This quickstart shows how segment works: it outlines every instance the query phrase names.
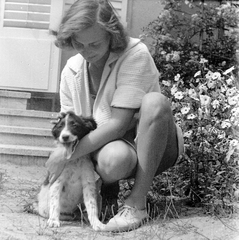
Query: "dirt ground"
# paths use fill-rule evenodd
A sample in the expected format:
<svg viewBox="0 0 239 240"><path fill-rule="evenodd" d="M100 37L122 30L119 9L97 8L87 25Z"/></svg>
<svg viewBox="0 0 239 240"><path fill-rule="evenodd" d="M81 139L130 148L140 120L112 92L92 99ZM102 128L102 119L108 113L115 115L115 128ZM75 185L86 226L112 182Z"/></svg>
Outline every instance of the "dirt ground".
<svg viewBox="0 0 239 240"><path fill-rule="evenodd" d="M60 228L53 228L51 229L46 226L46 220L36 215L23 212L23 206L30 201L37 193L40 185L44 179L46 172L45 167L30 166L32 167L20 166L8 163L9 164L0 164L0 240L46 240L51 239L56 240L93 239L99 240L116 239L137 239L185 240L202 240L206 239L213 240L239 240L239 216L236 214L229 218L223 218L211 217L202 213L202 209L190 209L183 206L178 218L164 219L159 217L136 230L123 233L103 233L95 232L86 224L78 222L64 222Z"/></svg>

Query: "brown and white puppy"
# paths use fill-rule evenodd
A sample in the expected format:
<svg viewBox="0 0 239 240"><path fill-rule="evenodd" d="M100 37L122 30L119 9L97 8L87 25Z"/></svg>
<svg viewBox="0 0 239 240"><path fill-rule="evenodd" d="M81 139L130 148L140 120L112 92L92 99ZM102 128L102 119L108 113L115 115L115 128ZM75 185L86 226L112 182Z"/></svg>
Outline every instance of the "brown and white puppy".
<svg viewBox="0 0 239 240"><path fill-rule="evenodd" d="M99 219L99 206L101 206L99 190L101 184L99 178L97 182L94 167L89 155L84 156L72 161L66 160L71 156L78 141L91 131L97 127L95 121L91 118L87 118L75 115L73 112L62 113L52 130L52 134L57 141L58 145L52 154L55 156L60 157L59 162L66 162L65 166L60 175L53 183L49 181L50 173L41 187L40 193L38 195L38 213L42 216L48 219L48 227L60 227L60 220L66 220L62 217L69 215L77 209L81 203L84 203L87 213L89 222L94 230L104 230L105 226Z"/></svg>

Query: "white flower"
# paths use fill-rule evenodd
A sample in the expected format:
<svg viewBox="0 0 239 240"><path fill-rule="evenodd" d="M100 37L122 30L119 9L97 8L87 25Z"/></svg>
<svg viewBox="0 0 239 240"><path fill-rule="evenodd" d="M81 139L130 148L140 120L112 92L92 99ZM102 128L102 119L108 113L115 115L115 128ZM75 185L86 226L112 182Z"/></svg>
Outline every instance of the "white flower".
<svg viewBox="0 0 239 240"><path fill-rule="evenodd" d="M228 89L226 93L226 96L232 97L237 91L236 87L234 87L229 89Z"/></svg>
<svg viewBox="0 0 239 240"><path fill-rule="evenodd" d="M178 90L178 89L176 85L173 85L171 89L171 94L174 95L175 95L175 94Z"/></svg>
<svg viewBox="0 0 239 240"><path fill-rule="evenodd" d="M202 57L201 56L200 63L203 64L208 62L208 60Z"/></svg>
<svg viewBox="0 0 239 240"><path fill-rule="evenodd" d="M235 139L234 139L230 141L229 145L229 149L226 156L226 161L228 162L233 154L235 150L237 150L239 146L239 142Z"/></svg>
<svg viewBox="0 0 239 240"><path fill-rule="evenodd" d="M182 107L181 112L181 113L185 115L186 114L190 111L190 107L188 106L184 106L186 107Z"/></svg>
<svg viewBox="0 0 239 240"><path fill-rule="evenodd" d="M235 97L229 97L228 100L229 105L236 105L238 101L238 97L234 96Z"/></svg>
<svg viewBox="0 0 239 240"><path fill-rule="evenodd" d="M170 85L171 87L171 83L168 81L164 80L163 79L162 84L169 87Z"/></svg>
<svg viewBox="0 0 239 240"><path fill-rule="evenodd" d="M227 89L223 84L221 87L221 92L224 93Z"/></svg>
<svg viewBox="0 0 239 240"><path fill-rule="evenodd" d="M176 120L176 121L180 121L182 117L181 118L181 114L179 112L174 115L174 116Z"/></svg>
<svg viewBox="0 0 239 240"><path fill-rule="evenodd" d="M223 71L223 75L226 75L231 72L236 68L234 66L228 69L224 72Z"/></svg>
<svg viewBox="0 0 239 240"><path fill-rule="evenodd" d="M198 112L199 120L201 120L203 116L203 112L201 108L198 108Z"/></svg>
<svg viewBox="0 0 239 240"><path fill-rule="evenodd" d="M212 79L213 73L213 72L209 70L205 76L207 79Z"/></svg>
<svg viewBox="0 0 239 240"><path fill-rule="evenodd" d="M183 96L183 92L179 91L175 93L174 96L175 98L179 100L183 99L184 95Z"/></svg>
<svg viewBox="0 0 239 240"><path fill-rule="evenodd" d="M239 115L239 107L236 107L231 110L231 114L236 116Z"/></svg>
<svg viewBox="0 0 239 240"><path fill-rule="evenodd" d="M172 55L172 61L174 62L178 62L180 59L180 55L178 51L174 51Z"/></svg>
<svg viewBox="0 0 239 240"><path fill-rule="evenodd" d="M187 0L185 0L185 4L188 5L190 2Z"/></svg>
<svg viewBox="0 0 239 240"><path fill-rule="evenodd" d="M233 79L231 78L227 79L226 80L227 85L229 85L229 86L233 84Z"/></svg>
<svg viewBox="0 0 239 240"><path fill-rule="evenodd" d="M196 77L201 75L201 71L199 71L195 73L194 75L195 79Z"/></svg>
<svg viewBox="0 0 239 240"><path fill-rule="evenodd" d="M213 108L216 109L220 106L220 102L217 100L213 100L212 103L211 103Z"/></svg>
<svg viewBox="0 0 239 240"><path fill-rule="evenodd" d="M190 130L188 131L183 134L185 136L183 137L190 138L193 132L194 131Z"/></svg>
<svg viewBox="0 0 239 240"><path fill-rule="evenodd" d="M235 147L237 147L239 143L238 140L234 139L230 141L230 146Z"/></svg>
<svg viewBox="0 0 239 240"><path fill-rule="evenodd" d="M208 89L206 85L201 85L200 84L199 89L201 93L203 92L207 92Z"/></svg>
<svg viewBox="0 0 239 240"><path fill-rule="evenodd" d="M214 80L218 79L219 81L221 78L221 74L219 72L215 72L214 74L213 72L212 79Z"/></svg>
<svg viewBox="0 0 239 240"><path fill-rule="evenodd" d="M221 126L223 129L231 127L231 122L230 124L229 120L224 120L221 124Z"/></svg>
<svg viewBox="0 0 239 240"><path fill-rule="evenodd" d="M218 133L218 138L220 139L224 139L226 135L224 131L220 131L219 135Z"/></svg>
<svg viewBox="0 0 239 240"><path fill-rule="evenodd" d="M200 101L202 106L208 106L210 104L211 98L209 96L205 95L200 95Z"/></svg>
<svg viewBox="0 0 239 240"><path fill-rule="evenodd" d="M224 61L220 64L223 66L227 65L226 64L226 61Z"/></svg>
<svg viewBox="0 0 239 240"><path fill-rule="evenodd" d="M169 53L165 55L167 56L165 57L167 62L169 62L171 58L171 54Z"/></svg>
<svg viewBox="0 0 239 240"><path fill-rule="evenodd" d="M197 100L200 100L197 98L197 94L195 90L193 89L189 89L188 94L190 98Z"/></svg>
<svg viewBox="0 0 239 240"><path fill-rule="evenodd" d="M187 118L188 119L192 119L196 118L196 115L192 113L188 115Z"/></svg>
<svg viewBox="0 0 239 240"><path fill-rule="evenodd" d="M180 74L177 74L174 78L175 81L177 82L180 78Z"/></svg>
<svg viewBox="0 0 239 240"><path fill-rule="evenodd" d="M215 81L211 79L210 78L207 84L207 86L211 89L215 88L216 84L216 81Z"/></svg>

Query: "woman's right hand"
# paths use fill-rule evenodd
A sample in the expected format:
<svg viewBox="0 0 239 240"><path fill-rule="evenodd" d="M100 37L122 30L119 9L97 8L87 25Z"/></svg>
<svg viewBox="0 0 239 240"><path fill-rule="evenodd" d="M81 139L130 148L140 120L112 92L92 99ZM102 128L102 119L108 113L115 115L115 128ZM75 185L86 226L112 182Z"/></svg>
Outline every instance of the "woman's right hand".
<svg viewBox="0 0 239 240"><path fill-rule="evenodd" d="M50 184L53 184L55 181L60 175L64 169L67 162L66 158L65 157L65 152L63 148L56 148L50 155L50 156L45 165L50 174L49 176L49 180Z"/></svg>

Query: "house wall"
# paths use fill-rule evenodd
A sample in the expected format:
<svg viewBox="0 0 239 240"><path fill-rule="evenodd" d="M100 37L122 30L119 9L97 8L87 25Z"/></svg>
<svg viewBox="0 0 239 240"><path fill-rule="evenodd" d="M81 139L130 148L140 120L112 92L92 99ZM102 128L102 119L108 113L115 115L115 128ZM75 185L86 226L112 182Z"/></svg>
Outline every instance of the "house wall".
<svg viewBox="0 0 239 240"><path fill-rule="evenodd" d="M130 36L135 37L139 37L139 35L143 33L143 28L147 26L151 21L155 20L160 13L163 9L162 1L156 0L129 0L128 3L128 8L127 13L128 11L127 20L127 28L130 35Z"/></svg>

